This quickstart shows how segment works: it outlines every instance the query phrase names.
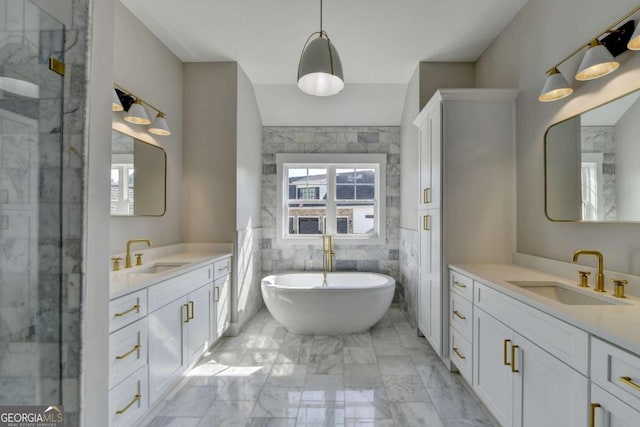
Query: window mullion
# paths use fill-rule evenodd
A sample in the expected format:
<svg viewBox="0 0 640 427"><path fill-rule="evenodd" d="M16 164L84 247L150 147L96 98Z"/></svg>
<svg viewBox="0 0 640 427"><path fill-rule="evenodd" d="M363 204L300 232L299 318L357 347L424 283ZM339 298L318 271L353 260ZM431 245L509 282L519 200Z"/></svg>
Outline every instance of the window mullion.
<svg viewBox="0 0 640 427"><path fill-rule="evenodd" d="M336 167L333 165L327 165L327 187L326 220L326 233L333 235L337 233L336 216L337 211L336 208Z"/></svg>

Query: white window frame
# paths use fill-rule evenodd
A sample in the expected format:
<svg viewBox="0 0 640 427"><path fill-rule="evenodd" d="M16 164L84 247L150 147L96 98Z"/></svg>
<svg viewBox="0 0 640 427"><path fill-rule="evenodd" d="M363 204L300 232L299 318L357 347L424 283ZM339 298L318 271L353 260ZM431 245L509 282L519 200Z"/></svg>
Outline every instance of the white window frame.
<svg viewBox="0 0 640 427"><path fill-rule="evenodd" d="M277 171L277 188L276 201L277 205L276 228L276 238L279 246L292 246L302 244L322 244L320 236L300 235L287 235L289 218L287 209L288 193L288 181L284 172L285 168L300 167L327 168L328 176L327 190L329 195L326 201L326 232L342 243L363 244L375 244L384 245L386 241L386 154L354 154L326 154L322 153L300 154L278 153L276 157ZM373 167L376 171L375 196L377 203L374 213L374 222L377 233L370 235L351 235L337 234L337 220L329 221L329 218L337 218L336 202L334 197L335 185L335 169L350 168L357 168Z"/></svg>

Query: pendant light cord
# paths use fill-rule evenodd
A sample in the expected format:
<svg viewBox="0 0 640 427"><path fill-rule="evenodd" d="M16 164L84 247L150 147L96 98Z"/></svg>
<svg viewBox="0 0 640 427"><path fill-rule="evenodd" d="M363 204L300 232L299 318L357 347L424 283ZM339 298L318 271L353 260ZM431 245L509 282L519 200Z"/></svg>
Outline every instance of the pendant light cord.
<svg viewBox="0 0 640 427"><path fill-rule="evenodd" d="M320 32L322 35L323 31L323 0L320 0Z"/></svg>

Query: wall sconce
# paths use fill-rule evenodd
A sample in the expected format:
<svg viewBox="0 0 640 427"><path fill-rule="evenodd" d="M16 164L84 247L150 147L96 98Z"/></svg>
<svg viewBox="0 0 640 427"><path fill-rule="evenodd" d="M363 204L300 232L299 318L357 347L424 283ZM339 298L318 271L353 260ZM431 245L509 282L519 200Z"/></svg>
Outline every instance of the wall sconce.
<svg viewBox="0 0 640 427"><path fill-rule="evenodd" d="M573 89L567 81L558 70L558 67L587 48L574 79L581 81L593 80L608 75L617 69L620 64L613 58L627 50L640 50L640 25L634 30L634 21L629 21L617 28L622 22L640 10L640 6L637 6L605 30L598 34L594 38L577 49L552 67L547 71L548 75L538 100L542 102L550 102L565 98L573 93ZM610 33L600 41L599 37Z"/></svg>
<svg viewBox="0 0 640 427"><path fill-rule="evenodd" d="M143 125L150 125L148 131L156 135L167 136L172 134L166 121L164 113L160 110L146 101L114 82L114 87L112 105L112 111L124 111L124 120L131 123ZM144 105L156 111L157 114L153 122L149 118L145 109Z"/></svg>

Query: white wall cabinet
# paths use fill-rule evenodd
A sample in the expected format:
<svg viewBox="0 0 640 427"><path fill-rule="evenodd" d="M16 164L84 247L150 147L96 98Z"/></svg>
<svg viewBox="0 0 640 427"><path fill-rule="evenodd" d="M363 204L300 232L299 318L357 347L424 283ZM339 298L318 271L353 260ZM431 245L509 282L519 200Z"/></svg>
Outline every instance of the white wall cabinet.
<svg viewBox="0 0 640 427"><path fill-rule="evenodd" d="M413 122L419 129L419 203L418 217L420 234L419 245L418 327L444 361L449 361L449 278L447 271L448 263L493 263L510 262L513 249L514 223L514 132L516 91L508 89L449 89L437 91Z"/></svg>

